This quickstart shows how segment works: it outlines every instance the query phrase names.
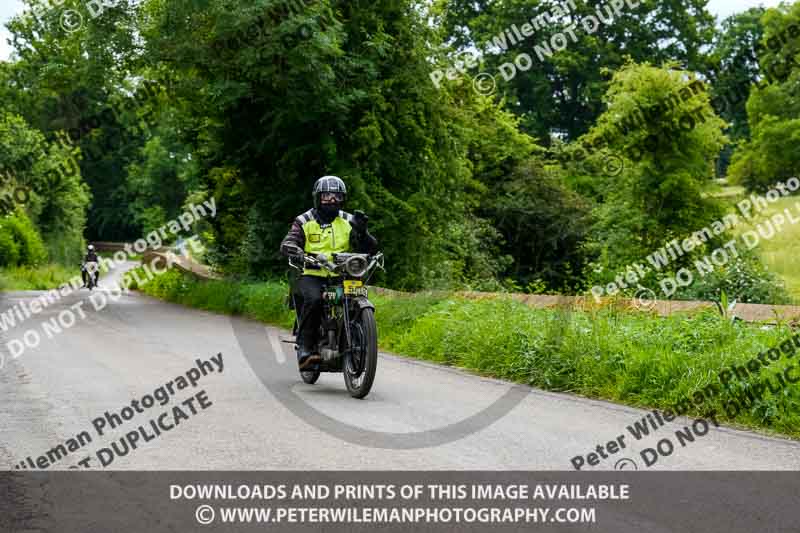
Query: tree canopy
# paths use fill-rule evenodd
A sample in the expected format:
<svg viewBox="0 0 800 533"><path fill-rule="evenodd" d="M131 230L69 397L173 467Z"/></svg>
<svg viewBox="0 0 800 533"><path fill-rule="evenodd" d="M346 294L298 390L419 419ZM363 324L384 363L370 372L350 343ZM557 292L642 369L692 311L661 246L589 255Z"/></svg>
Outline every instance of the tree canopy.
<svg viewBox="0 0 800 533"><path fill-rule="evenodd" d="M797 82L799 4L744 11L717 25L704 0L632 0L625 2L442 0L423 2L408 0L124 0L89 14L82 0L65 0L56 8L31 10L27 12L10 22L12 60L0 63L0 163L34 192L3 216L35 232L51 260L72 260L85 239L133 240L177 216L188 203L214 198L219 209L204 237L207 262L229 276L266 278L286 272L277 247L294 217L309 208L311 186L320 175L341 175L349 188L348 210L365 210L390 266L380 283L402 289L459 287L581 293L595 279L721 213L706 191L736 149L730 174L753 191L796 173L800 164L794 144L800 134ZM64 9L85 13L80 28L64 27ZM14 232L17 249L24 230Z"/></svg>

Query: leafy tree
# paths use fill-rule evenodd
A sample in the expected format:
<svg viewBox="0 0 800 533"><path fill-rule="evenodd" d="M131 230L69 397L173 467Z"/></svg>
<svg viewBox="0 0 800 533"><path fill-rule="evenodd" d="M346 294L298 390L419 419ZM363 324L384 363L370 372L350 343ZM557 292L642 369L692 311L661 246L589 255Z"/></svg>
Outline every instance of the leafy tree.
<svg viewBox="0 0 800 533"><path fill-rule="evenodd" d="M17 185L27 188L29 192L29 202L23 207L40 232L49 250L51 259L74 262L83 249L83 233L86 223L86 211L91 197L88 188L83 181L76 161L80 151L60 143L48 143L41 132L33 129L19 116L5 113L0 115L0 171L6 176L10 176Z"/></svg>
<svg viewBox="0 0 800 533"><path fill-rule="evenodd" d="M613 269L641 259L647 254L670 239L702 228L721 214L721 209L713 200L702 195L704 187L713 175L714 161L727 140L722 131L725 124L714 112L703 84L687 71L675 69L673 64L663 68L630 63L616 73L606 97L608 108L587 136L587 142L594 146L601 138L607 147L625 157L625 170L617 177L609 178L605 202L596 209L597 224L594 229L594 250L603 256L602 262Z"/></svg>
<svg viewBox="0 0 800 533"><path fill-rule="evenodd" d="M487 207L496 226L504 237L503 251L515 259L508 274L515 283L524 289L539 284L550 289L568 292L581 289L580 276L588 259L585 254L584 246L591 226L591 203L565 185L558 170L544 165L540 158L532 158L520 165L508 179L503 182L499 192Z"/></svg>
<svg viewBox="0 0 800 533"><path fill-rule="evenodd" d="M592 266L613 268L637 260L667 239L701 227L719 213L717 204L701 194L727 138L711 104L730 123L729 135L741 144L731 173L752 189L795 173L800 162L792 145L799 137L795 72L763 78L798 56L789 21L797 19L797 6L765 11L754 9L727 19L718 33L704 0L640 0L623 3L618 14L605 10L606 1L574 2L575 8L516 45L503 31L572 3L553 0L399 0L121 0L71 34L62 28L63 9L84 10L84 0L63 0L59 7L10 22L15 60L0 66L0 164L16 170L19 182L35 185L30 201L14 217L28 217L53 257L79 246L82 237L130 240L176 216L187 202L215 198L219 212L207 232L208 260L232 276L273 276L286 270L276 250L291 220L311 204L311 184L325 173L343 176L350 189L350 209L364 209L388 256L389 274L378 282L399 288L469 288L580 291ZM432 69L452 64L458 52L480 53L483 71L497 75L498 95L480 96L469 76L431 84ZM534 62L506 83L497 72L523 52ZM591 32L577 26L574 43L566 29L589 16L614 17ZM565 49L537 57L536 49L562 32L568 37ZM732 95L750 93L752 80L759 82L746 107ZM710 95L691 71L712 79ZM553 160L554 147L570 157L563 164Z"/></svg>
<svg viewBox="0 0 800 533"><path fill-rule="evenodd" d="M612 10L613 21L609 18L605 1L575 2L575 10L542 27L517 45L502 35L515 25L520 33L524 24L568 5L560 0L512 0L500 2L489 0L439 0L437 4L440 22L453 48L460 51L475 49L482 51L483 71L496 75L500 65L514 61L519 54L526 53L533 59L533 66L526 70L518 69L514 78L507 82L497 75L499 90L507 99L509 108L522 117L525 130L549 143L551 133L560 133L572 140L587 132L596 118L602 113L602 96L608 88L608 80L603 69L617 70L629 58L635 61L650 61L658 65L672 59L691 70L700 70L704 64L703 47L711 43L715 20L706 7L706 0L643 0L623 6L617 16ZM552 37L575 24L574 38L567 33L568 45L551 55L535 53L535 46L550 45ZM600 22L595 32L585 31L581 21L588 16L598 17L598 9L603 20L612 21L607 24Z"/></svg>
<svg viewBox="0 0 800 533"><path fill-rule="evenodd" d="M763 36L763 27L760 20L766 9L758 7L731 16L723 22L717 34L712 52L709 57L712 103L716 112L730 125L726 132L733 142L725 148L720 158L718 174L722 175L726 173L733 152L738 142L749 138L750 134L746 105L752 84L762 75L758 62L756 50Z"/></svg>
<svg viewBox="0 0 800 533"><path fill-rule="evenodd" d="M0 216L0 267L17 266L34 266L45 261L47 256L43 242L34 225L20 208L15 212Z"/></svg>
<svg viewBox="0 0 800 533"><path fill-rule="evenodd" d="M800 2L789 5L785 4L778 8L768 9L762 20L765 29L759 50L759 62L765 71L773 74L752 89L747 105L747 113L752 134L750 141L739 146L733 157L730 173L733 180L754 191L765 191L777 182L796 176L800 168L800 154L796 148L800 137L800 103L798 87L800 82L800 36Z"/></svg>
<svg viewBox="0 0 800 533"><path fill-rule="evenodd" d="M287 12L276 2L227 2L219 0L200 8L184 3L149 2L146 13L153 24L143 32L157 62L153 69L173 72L173 94L186 101L192 116L202 117L183 131L186 139L202 139L197 156L207 190L216 197L221 211L216 221L212 255L230 272L253 275L286 270L276 251L292 219L309 206L311 186L320 175L342 175L350 189L350 209L363 209L371 214L371 227L382 243L391 266L387 282L402 289L492 279L507 262L494 260L490 244L500 240L491 226L470 217L486 194L485 184L491 181L508 155L500 146L510 136L520 136L509 116L465 88L441 91L419 80L428 79L431 31L417 6L410 2L325 1L310 3L300 12ZM506 138L480 138L475 129L479 119L487 122ZM529 153L533 141L515 137L511 152Z"/></svg>
<svg viewBox="0 0 800 533"><path fill-rule="evenodd" d="M712 88L712 102L717 113L730 124L730 135L733 140L747 138L749 134L746 105L751 86L761 74L756 53L756 49L763 37L763 27L760 20L766 9L758 7L731 16L723 22L716 36L713 50L709 57Z"/></svg>
<svg viewBox="0 0 800 533"><path fill-rule="evenodd" d="M131 200L127 207L131 217L143 228L143 233L147 233L178 217L182 211L184 203L190 193L200 187L197 165L189 148L176 139L174 130L163 130L164 136L157 135L148 140L140 151L140 157L128 166L126 187L131 191Z"/></svg>
<svg viewBox="0 0 800 533"><path fill-rule="evenodd" d="M98 18L87 16L83 0L64 0L57 9L33 10L36 0L25 0L30 9L8 23L16 60L5 68L12 89L6 106L23 117L51 141L55 140L59 132L66 132L70 143L80 148L83 157L80 161L81 174L94 193L89 215L91 222L88 232L90 238L122 239L140 237L141 229L125 208L131 201L131 193L125 182L125 168L134 161L149 132L136 127L141 109L136 91L141 85L141 57L136 35L137 13L135 2L123 0L106 7ZM61 15L68 8L85 14L82 26L71 34L62 27Z"/></svg>

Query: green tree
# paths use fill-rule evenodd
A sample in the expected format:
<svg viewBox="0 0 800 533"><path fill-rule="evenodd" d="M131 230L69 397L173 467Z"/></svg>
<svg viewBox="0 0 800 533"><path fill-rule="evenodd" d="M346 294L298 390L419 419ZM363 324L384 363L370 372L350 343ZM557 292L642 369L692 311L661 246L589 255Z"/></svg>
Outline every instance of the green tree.
<svg viewBox="0 0 800 533"><path fill-rule="evenodd" d="M749 134L746 106L751 86L761 74L756 53L756 49L763 36L763 27L760 20L766 9L758 7L733 15L724 21L716 36L713 50L709 57L712 89L712 102L717 113L730 124L730 135L733 140L747 138Z"/></svg>
<svg viewBox="0 0 800 533"><path fill-rule="evenodd" d="M5 106L23 117L50 141L55 141L60 132L66 132L65 142L79 147L83 156L80 161L81 174L94 193L89 215L88 237L112 240L140 237L141 229L127 209L133 198L125 178L125 169L135 161L150 134L146 128L138 127L144 110L139 97L143 74L141 52L136 33L137 21L137 4L129 0L114 2L114 7L105 7L100 17L89 17L83 0L64 0L56 7L43 10L30 9L37 0L26 0L28 10L8 23L15 60L5 67L5 77L12 88ZM68 32L63 28L61 16L68 8L84 14L83 23L78 31Z"/></svg>
<svg viewBox="0 0 800 533"><path fill-rule="evenodd" d="M800 137L800 103L798 85L800 81L800 21L800 3L796 3L767 10L762 20L765 29L759 50L759 62L762 67L762 79L751 91L747 104L747 112L751 133L751 140L740 145L734 155L730 170L731 179L753 191L765 191L777 182L796 176L800 168L800 154L796 148Z"/></svg>
<svg viewBox="0 0 800 533"><path fill-rule="evenodd" d="M758 7L733 15L724 21L717 33L713 49L709 57L712 103L716 112L730 125L726 133L732 139L732 144L726 147L721 156L718 167L718 175L725 175L733 152L740 141L748 139L750 135L746 106L751 87L761 74L756 49L763 36L763 27L760 20L766 9Z"/></svg>
<svg viewBox="0 0 800 533"><path fill-rule="evenodd" d="M311 186L318 177L329 173L343 176L350 188L350 208L370 212L372 230L381 240L390 269L387 282L395 287L412 288L472 282L497 276L509 261L495 256L500 238L491 225L473 218L492 181L499 179L510 160L531 152L534 142L518 132L509 115L464 86L442 91L427 82L434 34L424 18L424 9L412 2L324 1L309 3L298 11L286 10L284 2L229 2L218 0L198 8L190 3L149 2L145 11L152 24L142 32L155 59L154 70L172 71L171 96L185 102L195 122L182 129L186 141L195 143L197 160L206 189L215 196L221 212L214 223L214 244L211 256L230 272L253 275L285 271L285 263L276 250L292 219L309 206Z"/></svg>
<svg viewBox="0 0 800 533"><path fill-rule="evenodd" d="M591 227L591 203L565 185L560 169L545 165L540 158L531 158L518 166L515 170L502 184L487 206L491 219L504 238L502 251L513 258L513 263L507 273L514 283L524 288L539 285L543 288L568 292L582 290L581 275L588 260L584 246Z"/></svg>
<svg viewBox="0 0 800 533"><path fill-rule="evenodd" d="M80 154L78 150L62 143L48 143L42 133L30 127L23 118L9 113L0 113L0 172L9 177L18 185L26 188L29 192L29 201L22 207L35 224L47 245L51 259L66 262L74 262L83 249L83 233L86 223L86 212L90 199L90 193L81 176L77 160Z"/></svg>
<svg viewBox="0 0 800 533"><path fill-rule="evenodd" d="M721 214L721 209L714 200L703 196L704 187L713 176L714 162L727 139L722 132L725 124L714 112L704 85L688 71L677 70L673 64L663 68L631 63L616 72L606 97L608 108L584 140L590 145L602 144L625 157L625 170L617 177L607 179L605 201L596 210L597 223L594 229L594 251L604 258L600 261L613 269L640 259L671 239L702 228Z"/></svg>
<svg viewBox="0 0 800 533"><path fill-rule="evenodd" d="M0 216L0 267L17 266L35 266L44 262L47 256L43 242L32 222L22 210L18 209L17 211Z"/></svg>
<svg viewBox="0 0 800 533"><path fill-rule="evenodd" d="M544 25L530 37L516 45L503 33L515 25L520 33L523 25L545 14L552 15L557 7L566 8L568 4L559 0L511 0L500 2L489 0L439 0L437 4L440 21L448 43L457 51L476 49L482 52L483 64L481 70L496 75L499 91L507 99L508 107L522 117L524 129L549 144L551 133L565 134L570 141L587 132L603 110L601 98L609 86L603 69L617 70L630 58L635 61L651 61L657 65L673 59L689 70L702 70L704 65L703 47L711 43L714 33L714 18L706 8L707 0L644 0L623 4L619 14L610 13L614 20L607 24L600 22L595 32L587 32L582 24L584 18L590 16L609 21L606 1L575 2L575 10ZM507 82L497 74L499 65L511 62L522 52L530 55L534 63L528 70L516 69L516 76ZM567 33L568 45L551 55L535 53L535 47L545 44L553 50L551 38L575 24L574 37Z"/></svg>
<svg viewBox="0 0 800 533"><path fill-rule="evenodd" d="M127 207L129 214L142 229L143 233L147 233L178 217L189 194L200 187L197 165L189 148L176 139L174 130L161 129L162 135L156 135L146 142L140 152L140 158L134 161L127 169L127 187L131 192L131 201Z"/></svg>

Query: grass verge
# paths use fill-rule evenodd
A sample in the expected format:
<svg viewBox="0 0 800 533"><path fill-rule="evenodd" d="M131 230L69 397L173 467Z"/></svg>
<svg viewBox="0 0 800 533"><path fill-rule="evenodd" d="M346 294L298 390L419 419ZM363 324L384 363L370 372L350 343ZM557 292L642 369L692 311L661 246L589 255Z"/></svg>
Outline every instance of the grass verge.
<svg viewBox="0 0 800 533"><path fill-rule="evenodd" d="M800 240L800 224L792 224L787 222L784 226L775 231L775 235L769 239L760 238L758 246L756 250L766 266L770 271L775 273L784 280L787 290L795 303L800 303L800 270L797 263L797 244ZM770 203L767 208L758 216L758 222L762 223L774 215L788 209L793 216L797 216L796 204L800 201L800 196L789 196L778 200L774 203ZM745 223L739 229L739 233L756 229L756 224ZM769 235L767 226L765 224L763 231Z"/></svg>
<svg viewBox="0 0 800 533"><path fill-rule="evenodd" d="M10 267L0 269L0 291L23 290L47 290L61 285L79 273L78 269L69 269L62 265L58 264L49 264L36 267Z"/></svg>
<svg viewBox="0 0 800 533"><path fill-rule="evenodd" d="M567 313L549 309L535 309L507 298L469 300L446 294L407 296L375 295L372 299L376 306L381 348L399 354L472 370L478 373L555 391L562 391L649 408L672 409L681 399L696 398L688 408L689 415L702 416L713 410L718 419L747 427L772 430L800 438L800 385L790 385L775 393L766 392L750 406L733 413L729 401L755 388L760 380L795 364L800 357L785 354L747 381L732 380L730 390L721 389L719 394L702 394L710 384L719 385L718 372L733 365L744 365L763 351L776 346L794 334L788 325L767 329L738 322L733 324L710 312L661 318L642 313L603 309L594 312ZM240 284L229 281L206 281L172 270L137 288L148 294L173 302L220 313L241 315L288 328L294 317L284 304L288 288L283 282Z"/></svg>

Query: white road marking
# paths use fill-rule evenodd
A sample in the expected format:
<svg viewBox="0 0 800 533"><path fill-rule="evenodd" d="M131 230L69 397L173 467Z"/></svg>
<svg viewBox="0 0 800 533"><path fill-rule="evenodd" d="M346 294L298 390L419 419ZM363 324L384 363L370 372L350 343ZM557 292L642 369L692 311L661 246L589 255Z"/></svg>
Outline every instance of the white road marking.
<svg viewBox="0 0 800 533"><path fill-rule="evenodd" d="M270 329L265 327L269 340L275 354L276 359L279 364L283 364L287 361L283 350L283 347L277 335L273 334Z"/></svg>

